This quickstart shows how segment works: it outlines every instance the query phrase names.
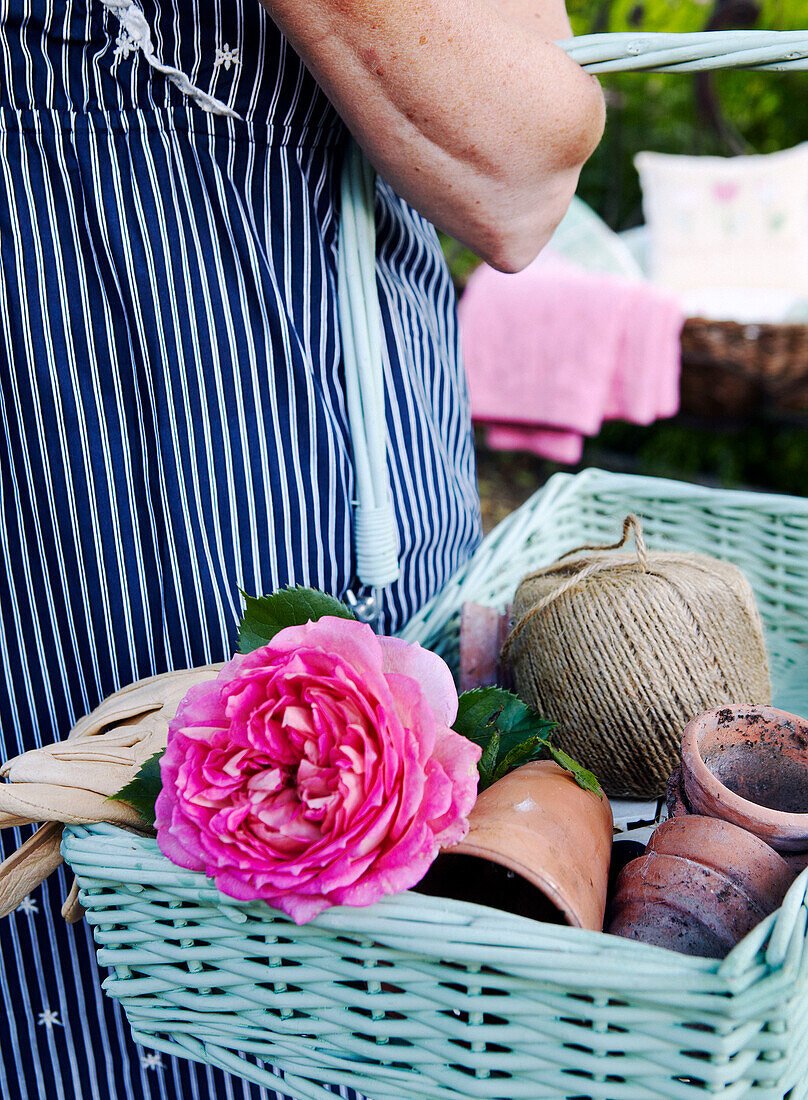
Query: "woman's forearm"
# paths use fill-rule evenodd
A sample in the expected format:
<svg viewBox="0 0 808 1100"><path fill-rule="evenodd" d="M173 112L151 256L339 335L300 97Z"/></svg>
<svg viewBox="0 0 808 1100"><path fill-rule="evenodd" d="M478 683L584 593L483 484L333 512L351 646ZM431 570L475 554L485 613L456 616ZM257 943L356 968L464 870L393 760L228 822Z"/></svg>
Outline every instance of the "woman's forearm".
<svg viewBox="0 0 808 1100"><path fill-rule="evenodd" d="M268 10L306 62L377 169L398 192L438 226L465 243L494 265L512 271L529 262L546 242L569 202L581 167L599 140L603 123L603 102L598 85L545 36L569 31L558 0L538 4L527 0L310 0L263 0ZM532 10L540 13L533 28Z"/></svg>

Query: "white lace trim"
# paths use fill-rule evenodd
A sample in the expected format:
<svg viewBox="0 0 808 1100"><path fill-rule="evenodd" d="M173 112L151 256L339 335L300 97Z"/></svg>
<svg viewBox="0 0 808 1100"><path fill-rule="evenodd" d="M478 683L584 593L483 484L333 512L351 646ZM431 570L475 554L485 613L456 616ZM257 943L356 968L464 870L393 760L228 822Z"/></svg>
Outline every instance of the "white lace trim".
<svg viewBox="0 0 808 1100"><path fill-rule="evenodd" d="M181 70L164 64L156 57L148 23L141 9L134 0L102 0L103 5L116 16L121 26L121 32L116 41L115 60L126 59L133 50L140 49L147 63L157 72L161 73L181 91L190 98L199 106L210 113L240 119L240 116L223 102L198 88Z"/></svg>

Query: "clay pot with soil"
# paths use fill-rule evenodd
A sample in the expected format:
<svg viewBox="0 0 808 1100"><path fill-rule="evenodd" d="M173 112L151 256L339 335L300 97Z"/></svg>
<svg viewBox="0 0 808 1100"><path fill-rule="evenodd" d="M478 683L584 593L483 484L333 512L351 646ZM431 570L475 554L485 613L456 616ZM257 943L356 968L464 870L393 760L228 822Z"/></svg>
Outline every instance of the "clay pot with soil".
<svg viewBox="0 0 808 1100"><path fill-rule="evenodd" d="M669 791L669 808L675 813L684 810L724 819L750 831L787 857L797 870L805 865L808 848L808 721L772 707L734 705L709 711L692 720L683 731L681 781L673 775Z"/></svg>
<svg viewBox="0 0 808 1100"><path fill-rule="evenodd" d="M722 819L686 813L662 824L654 833L644 855L628 864L620 873L607 927L607 932L687 954L721 959L758 923L779 907L795 876L783 858L755 835Z"/></svg>
<svg viewBox="0 0 808 1100"><path fill-rule="evenodd" d="M417 889L422 892L495 907L539 920L600 931L603 925L613 827L610 802L580 788L570 774L551 761L538 761L521 766L481 792L469 816L470 826L466 839L441 854Z"/></svg>

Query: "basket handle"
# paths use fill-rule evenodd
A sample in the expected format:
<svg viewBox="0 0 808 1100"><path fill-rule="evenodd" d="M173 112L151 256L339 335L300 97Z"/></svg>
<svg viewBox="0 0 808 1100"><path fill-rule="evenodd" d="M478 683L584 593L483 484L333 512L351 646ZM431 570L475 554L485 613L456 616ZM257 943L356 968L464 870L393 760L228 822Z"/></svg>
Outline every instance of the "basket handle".
<svg viewBox="0 0 808 1100"><path fill-rule="evenodd" d="M557 42L568 55L590 73L641 71L698 72L717 69L750 68L777 71L808 70L808 31L723 30L691 33L608 33L584 35Z"/></svg>
<svg viewBox="0 0 808 1100"><path fill-rule="evenodd" d="M397 528L389 484L381 322L376 276L375 172L353 139L346 150L341 182L342 213L340 222L338 264L338 298L345 376L346 398L355 472L356 492L354 523L356 570L361 584L374 590L370 599L350 600L358 617L374 622L381 607L377 590L393 582L399 577Z"/></svg>

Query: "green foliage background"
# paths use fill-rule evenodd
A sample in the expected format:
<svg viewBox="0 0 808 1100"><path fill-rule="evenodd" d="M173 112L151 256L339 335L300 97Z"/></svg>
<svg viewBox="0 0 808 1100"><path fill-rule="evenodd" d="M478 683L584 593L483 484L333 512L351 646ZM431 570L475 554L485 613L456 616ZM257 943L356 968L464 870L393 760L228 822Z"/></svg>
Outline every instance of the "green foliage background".
<svg viewBox="0 0 808 1100"><path fill-rule="evenodd" d="M582 172L578 194L618 231L642 222L640 190L632 158L641 150L695 154L729 154L733 152L771 152L808 140L808 74L729 71L716 73L709 78L728 131L734 136L734 145L709 126L698 114L695 77L683 74L617 74L601 78L608 102L608 122L602 143ZM568 8L575 33L638 31L690 32L703 30L718 11L730 12L730 6L684 0L569 0ZM774 30L808 29L808 0L758 0L759 16L755 19L753 10L737 12L745 20L732 26Z"/></svg>

